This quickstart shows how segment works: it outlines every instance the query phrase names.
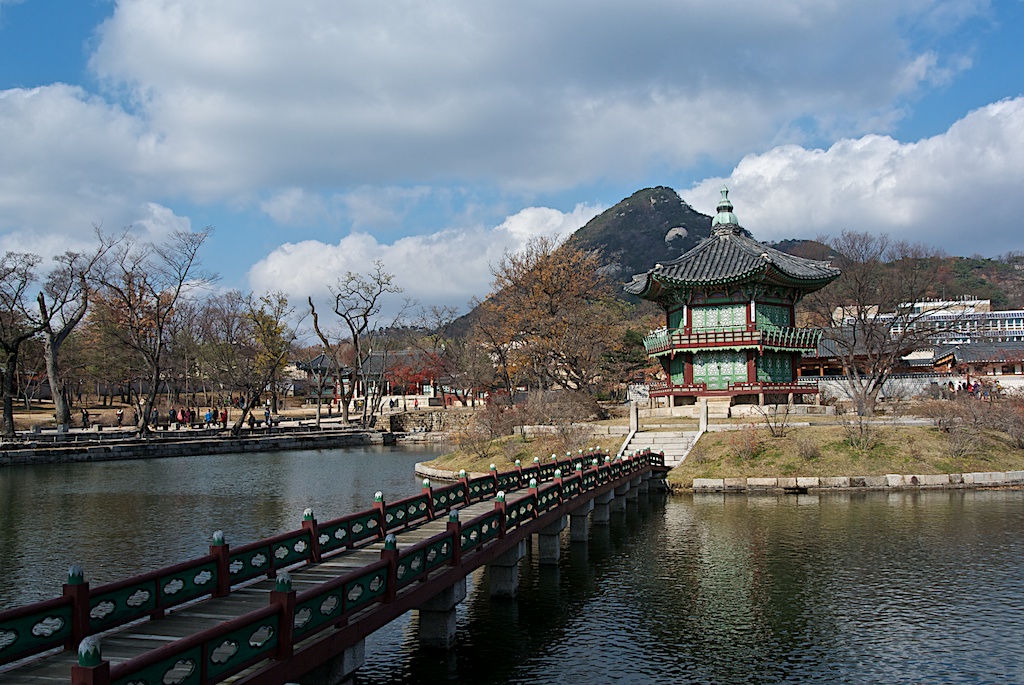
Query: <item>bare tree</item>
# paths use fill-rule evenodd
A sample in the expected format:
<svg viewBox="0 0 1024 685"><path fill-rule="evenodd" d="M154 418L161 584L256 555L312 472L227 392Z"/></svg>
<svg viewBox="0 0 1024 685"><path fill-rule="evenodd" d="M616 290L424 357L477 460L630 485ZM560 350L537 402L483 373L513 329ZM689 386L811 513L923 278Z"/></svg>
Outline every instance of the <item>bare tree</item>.
<svg viewBox="0 0 1024 685"><path fill-rule="evenodd" d="M56 265L50 273L37 297L37 302L43 340L45 364L55 411L56 423L66 425L71 423L69 390L64 383L60 371L59 358L61 348L72 331L82 320L86 313L90 298L89 280L95 266L112 246L97 230L100 245L94 252L87 254L69 251L54 258Z"/></svg>
<svg viewBox="0 0 1024 685"><path fill-rule="evenodd" d="M308 299L314 330L324 346L325 353L333 359L337 368L344 368L346 352L351 351L353 377L348 385L341 383L340 400L343 421L348 424L350 412L349 405L353 398L358 381L367 384L370 355L375 349L380 358L378 386L383 379L386 369L389 341L382 333L396 325L410 304L406 301L388 327L381 326L378 319L387 295L399 294L403 291L394 281L394 275L384 271L383 261L375 260L369 274L346 273L330 290L333 300L332 312L340 319L340 325L334 328L322 325L312 297ZM370 408L369 396L363 404L361 418L363 425L367 425Z"/></svg>
<svg viewBox="0 0 1024 685"><path fill-rule="evenodd" d="M157 244L139 241L126 233L97 265L96 279L102 295L97 301L97 318L107 333L141 358L148 373L148 389L138 426L142 435L149 432L150 419L164 371L172 320L181 302L196 290L212 284L217 277L203 268L198 253L213 230L209 227L198 232L176 231L163 243Z"/></svg>
<svg viewBox="0 0 1024 685"><path fill-rule="evenodd" d="M2 367L3 435L12 439L15 435L13 405L17 390L18 358L24 343L39 333L41 324L32 311L28 293L36 278L36 270L42 259L37 255L28 253L7 252L0 260L0 363Z"/></svg>
<svg viewBox="0 0 1024 685"><path fill-rule="evenodd" d="M934 295L935 275L933 260L941 255L924 245L891 240L884 235L845 231L828 243L841 257L842 276L825 288L808 296L803 303L814 316L816 323L825 327L824 341L834 349L846 378L845 387L857 416L871 416L883 387L905 355L927 343L934 332L926 319L937 310L914 309L913 304Z"/></svg>

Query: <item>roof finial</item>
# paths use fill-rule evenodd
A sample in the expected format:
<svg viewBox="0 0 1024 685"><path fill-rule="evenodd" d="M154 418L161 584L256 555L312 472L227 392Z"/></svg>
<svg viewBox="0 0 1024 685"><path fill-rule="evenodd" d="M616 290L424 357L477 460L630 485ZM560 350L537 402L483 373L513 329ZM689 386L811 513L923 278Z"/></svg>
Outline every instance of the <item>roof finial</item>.
<svg viewBox="0 0 1024 685"><path fill-rule="evenodd" d="M728 188L724 185L720 191L722 196L717 207L717 213L712 222L712 229L722 226L736 227L722 232L731 233L738 233L738 228L739 224L736 216L733 212L733 206L731 202L728 198Z"/></svg>

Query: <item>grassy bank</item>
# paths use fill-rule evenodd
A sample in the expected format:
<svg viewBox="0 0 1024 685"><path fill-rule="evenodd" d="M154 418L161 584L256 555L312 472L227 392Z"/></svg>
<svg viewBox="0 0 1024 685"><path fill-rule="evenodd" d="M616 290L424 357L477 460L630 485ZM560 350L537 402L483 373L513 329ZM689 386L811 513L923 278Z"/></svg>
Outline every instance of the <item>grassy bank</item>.
<svg viewBox="0 0 1024 685"><path fill-rule="evenodd" d="M867 449L857 449L851 445L844 427L839 425L796 427L780 438L772 437L766 429L749 426L741 430L706 434L700 439L685 462L669 474L670 484L681 487L691 487L694 478L828 476L850 476L896 474L930 474L1017 470L1024 469L1024 450L1015 449L1006 435L997 431L979 429L965 439L944 433L931 426L879 426L874 429L875 442Z"/></svg>
<svg viewBox="0 0 1024 685"><path fill-rule="evenodd" d="M567 445L550 436L541 436L527 439L511 436L507 436L492 441L487 448L478 447L473 451L458 450L445 454L425 463L427 467L456 472L463 469L468 473L477 472L483 473L488 471L491 463L495 464L499 472L513 468L517 458L525 465L533 462L534 457L539 457L543 460L548 460L552 454L565 455ZM606 437L589 440L583 448L597 447L609 451L613 456L622 445L623 437Z"/></svg>

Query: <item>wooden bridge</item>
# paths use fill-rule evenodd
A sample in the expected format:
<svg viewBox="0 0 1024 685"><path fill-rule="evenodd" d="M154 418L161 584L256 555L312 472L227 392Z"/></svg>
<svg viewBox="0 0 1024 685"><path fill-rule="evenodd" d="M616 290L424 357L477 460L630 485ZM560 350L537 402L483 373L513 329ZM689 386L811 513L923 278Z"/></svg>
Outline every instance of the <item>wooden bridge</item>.
<svg viewBox="0 0 1024 685"><path fill-rule="evenodd" d="M300 529L231 549L218 531L207 556L91 589L80 569L72 568L61 597L0 612L0 685L58 683L78 685L203 685L222 682L262 684L339 683L350 677L363 662L364 638L412 608L419 610L420 642L446 648L455 642L455 607L466 596L466 577L479 566L488 565L492 595L515 596L518 586L518 562L525 556L528 539L536 533L541 563L558 563L559 535L568 523L573 540L586 540L591 511L595 523L607 523L610 509L620 508L666 471L662 455L646 451L617 459L593 451L498 473L493 466L490 473L435 489L425 480L421 494L391 503L377 492L374 508L321 523L307 509Z"/></svg>

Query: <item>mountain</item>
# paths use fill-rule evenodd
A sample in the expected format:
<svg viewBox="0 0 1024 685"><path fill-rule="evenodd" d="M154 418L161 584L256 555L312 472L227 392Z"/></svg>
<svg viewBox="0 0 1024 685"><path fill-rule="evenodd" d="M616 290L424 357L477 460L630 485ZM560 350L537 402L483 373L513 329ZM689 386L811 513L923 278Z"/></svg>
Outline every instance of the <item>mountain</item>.
<svg viewBox="0 0 1024 685"><path fill-rule="evenodd" d="M694 247L710 235L711 217L696 211L671 188L659 186L638 191L596 217L574 233L565 243L569 247L588 251L601 250L605 273L614 281L627 282L633 274L645 272L659 262L666 262L676 258Z"/></svg>

